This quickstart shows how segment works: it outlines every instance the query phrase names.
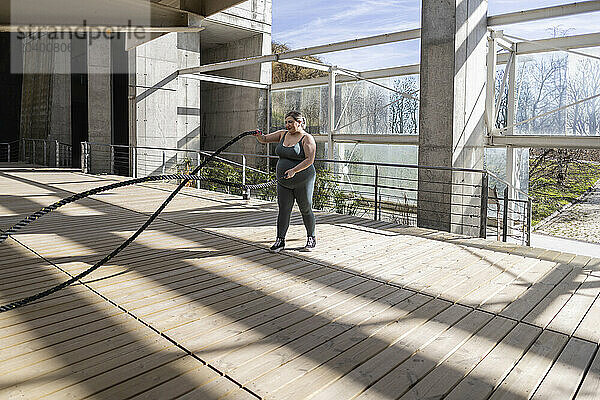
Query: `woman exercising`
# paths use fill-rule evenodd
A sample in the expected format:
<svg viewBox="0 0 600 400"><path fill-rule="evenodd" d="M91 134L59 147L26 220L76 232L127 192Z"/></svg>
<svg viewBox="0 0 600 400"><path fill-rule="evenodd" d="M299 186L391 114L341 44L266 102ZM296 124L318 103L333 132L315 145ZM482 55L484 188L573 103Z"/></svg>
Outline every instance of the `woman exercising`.
<svg viewBox="0 0 600 400"><path fill-rule="evenodd" d="M296 111L289 111L285 117L285 124L286 130L280 130L270 134L263 135L258 132L255 136L260 143L273 143L278 142L275 152L280 157L277 163L276 174L278 180L277 189L278 204L277 235L276 242L269 248L273 252L278 252L285 248L285 238L289 225L292 208L295 199L299 207L308 236L306 245L301 251L310 251L316 247L315 228L315 219L312 209L312 199L316 174L314 164L316 145L314 138L304 130L306 125L305 120L301 113Z"/></svg>

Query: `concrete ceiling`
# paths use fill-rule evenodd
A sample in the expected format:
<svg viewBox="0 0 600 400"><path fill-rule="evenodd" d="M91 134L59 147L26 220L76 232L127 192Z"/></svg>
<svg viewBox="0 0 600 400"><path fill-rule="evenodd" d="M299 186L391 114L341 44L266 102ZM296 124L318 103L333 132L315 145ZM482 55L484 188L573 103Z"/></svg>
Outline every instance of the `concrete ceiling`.
<svg viewBox="0 0 600 400"><path fill-rule="evenodd" d="M34 27L62 27L69 28L81 26L103 26L120 27L127 26L131 20L131 25L138 27L158 28L168 32L170 27L175 32L180 28L185 28L199 25L202 18L215 14L232 6L243 2L243 0L127 0L44 0L42 7L39 0L20 0L16 2L8 0L0 0L0 31L14 31L23 26Z"/></svg>
<svg viewBox="0 0 600 400"><path fill-rule="evenodd" d="M211 20L209 19L204 19L201 24L204 29L200 32L201 38L202 49L213 48L228 42L236 41L250 37L258 34L261 32L241 28Z"/></svg>

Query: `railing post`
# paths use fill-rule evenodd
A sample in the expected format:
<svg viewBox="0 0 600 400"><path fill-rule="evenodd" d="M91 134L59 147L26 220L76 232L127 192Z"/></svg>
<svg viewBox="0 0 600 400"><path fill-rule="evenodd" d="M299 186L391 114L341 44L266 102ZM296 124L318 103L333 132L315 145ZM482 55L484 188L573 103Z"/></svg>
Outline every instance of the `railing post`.
<svg viewBox="0 0 600 400"><path fill-rule="evenodd" d="M86 167L87 173L92 173L91 170L91 148L89 142L86 141L85 143L86 149Z"/></svg>
<svg viewBox="0 0 600 400"><path fill-rule="evenodd" d="M32 160L33 160L32 164L35 165L36 165L36 141L34 140L32 140Z"/></svg>
<svg viewBox="0 0 600 400"><path fill-rule="evenodd" d="M531 226L532 206L532 202L530 198L528 198L527 203L527 212L526 210L527 217L526 234L526 244L527 246L531 246Z"/></svg>
<svg viewBox="0 0 600 400"><path fill-rule="evenodd" d="M60 146L58 140L55 140L55 164L57 168L61 166L60 163Z"/></svg>
<svg viewBox="0 0 600 400"><path fill-rule="evenodd" d="M201 156L200 152L197 152L197 166L199 166L201 162ZM196 183L196 188L199 189L201 188L201 184L200 180L197 180ZM200 171L198 171L198 176L200 175Z"/></svg>
<svg viewBox="0 0 600 400"><path fill-rule="evenodd" d="M245 185L246 183L246 169L247 161L245 155L242 154L242 184ZM242 195L244 200L248 200L250 197L250 189L248 189L242 193L244 194Z"/></svg>
<svg viewBox="0 0 600 400"><path fill-rule="evenodd" d="M378 166L375 166L375 178L374 207L374 220L377 220L378 214Z"/></svg>
<svg viewBox="0 0 600 400"><path fill-rule="evenodd" d="M137 178L138 176L138 171L137 148L135 147L132 148L133 154L133 178Z"/></svg>
<svg viewBox="0 0 600 400"><path fill-rule="evenodd" d="M489 181L488 174L484 173L482 177L481 195L480 214L480 231L479 238L487 238L487 224L488 202L488 193Z"/></svg>
<svg viewBox="0 0 600 400"><path fill-rule="evenodd" d="M43 165L47 166L47 141L45 140L43 140Z"/></svg>
<svg viewBox="0 0 600 400"><path fill-rule="evenodd" d="M504 191L503 206L503 217L502 236L502 240L503 242L507 242L508 227L508 207L509 203L508 198L509 190L508 186L507 186Z"/></svg>
<svg viewBox="0 0 600 400"><path fill-rule="evenodd" d="M162 175L165 175L166 173L166 154L164 150L162 152Z"/></svg>
<svg viewBox="0 0 600 400"><path fill-rule="evenodd" d="M7 145L7 162L10 163L11 161L11 145L9 142Z"/></svg>
<svg viewBox="0 0 600 400"><path fill-rule="evenodd" d="M113 176L115 173L115 147L112 145L110 145L110 172Z"/></svg>
<svg viewBox="0 0 600 400"><path fill-rule="evenodd" d="M81 165L82 173L86 174L87 173L87 169L86 160L87 160L86 153L87 150L85 142L81 142Z"/></svg>

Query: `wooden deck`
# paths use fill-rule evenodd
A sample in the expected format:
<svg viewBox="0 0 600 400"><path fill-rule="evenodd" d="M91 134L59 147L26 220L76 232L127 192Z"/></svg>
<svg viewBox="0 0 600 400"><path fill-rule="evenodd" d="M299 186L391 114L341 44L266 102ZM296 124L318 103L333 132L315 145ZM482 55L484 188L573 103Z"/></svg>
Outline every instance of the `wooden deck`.
<svg viewBox="0 0 600 400"><path fill-rule="evenodd" d="M84 280L39 302L0 315L0 399L173 399L438 399L600 399L600 259L510 245L339 215L317 214L318 247L312 254L289 250L273 255L266 250L274 238L276 207L270 203L186 188L150 228L119 256ZM51 213L0 245L0 304L4 304L58 284L95 263L133 233L174 188L169 184L147 184L94 196ZM0 168L0 228L5 229L26 215L68 195L123 178L70 172ZM305 233L298 214L294 214L287 247L303 246Z"/></svg>

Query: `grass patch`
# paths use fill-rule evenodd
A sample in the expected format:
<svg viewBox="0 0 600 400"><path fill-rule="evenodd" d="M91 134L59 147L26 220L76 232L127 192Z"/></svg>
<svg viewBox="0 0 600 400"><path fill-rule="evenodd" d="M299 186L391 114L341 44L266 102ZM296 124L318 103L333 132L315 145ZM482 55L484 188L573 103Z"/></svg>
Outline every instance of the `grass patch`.
<svg viewBox="0 0 600 400"><path fill-rule="evenodd" d="M600 167L598 164L581 162L572 162L565 165L552 160L547 160L541 165L537 165L539 173L530 178L530 183L529 194L532 199L532 224L535 225L565 205L576 200L597 182L600 178Z"/></svg>

